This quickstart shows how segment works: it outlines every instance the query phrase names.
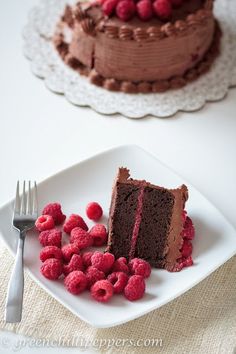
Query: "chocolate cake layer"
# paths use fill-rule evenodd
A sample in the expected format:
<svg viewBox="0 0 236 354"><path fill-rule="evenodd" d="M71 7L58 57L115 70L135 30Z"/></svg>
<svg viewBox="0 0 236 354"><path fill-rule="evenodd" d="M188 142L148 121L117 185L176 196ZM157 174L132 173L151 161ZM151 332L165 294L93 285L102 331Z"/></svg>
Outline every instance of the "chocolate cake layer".
<svg viewBox="0 0 236 354"><path fill-rule="evenodd" d="M130 245L131 243L137 207L139 192L139 187L128 184L124 184L118 183L116 187L117 189L116 193L117 193L115 209L115 213L111 216L112 230L112 242L110 246L110 251L114 254L116 258L123 256L127 258L129 257Z"/></svg>
<svg viewBox="0 0 236 354"><path fill-rule="evenodd" d="M163 268L165 264L166 249L167 241L167 236L169 232L174 203L174 197L172 193L167 190L161 189L155 189L147 186L144 191L142 214L142 222L141 220L134 256L142 258L148 261L153 266Z"/></svg>

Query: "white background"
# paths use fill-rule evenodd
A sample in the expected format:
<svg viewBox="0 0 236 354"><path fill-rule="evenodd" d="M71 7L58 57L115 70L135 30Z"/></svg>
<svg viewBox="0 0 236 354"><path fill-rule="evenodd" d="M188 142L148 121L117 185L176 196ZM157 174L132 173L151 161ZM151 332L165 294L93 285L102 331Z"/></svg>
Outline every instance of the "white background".
<svg viewBox="0 0 236 354"><path fill-rule="evenodd" d="M235 214L236 184L236 90L232 89L224 100L220 102L208 104L201 111L193 113L179 113L172 118L162 119L148 117L140 120L132 120L118 115L114 116L103 116L87 108L76 107L67 102L63 96L53 94L45 88L43 81L36 78L30 71L30 64L24 57L22 53L22 40L21 35L22 29L27 20L27 13L33 5L38 4L36 0L9 0L0 2L0 149L0 206L14 196L16 179L34 179L38 181L95 153L114 146L130 143L137 144L150 151L194 185L219 208L232 224L236 226ZM20 336L0 332L0 345L3 337L8 339L13 344ZM42 349L25 347L20 353L38 352ZM0 347L0 353L12 352L14 347L10 344L9 348ZM57 349L48 349L49 353L61 352Z"/></svg>

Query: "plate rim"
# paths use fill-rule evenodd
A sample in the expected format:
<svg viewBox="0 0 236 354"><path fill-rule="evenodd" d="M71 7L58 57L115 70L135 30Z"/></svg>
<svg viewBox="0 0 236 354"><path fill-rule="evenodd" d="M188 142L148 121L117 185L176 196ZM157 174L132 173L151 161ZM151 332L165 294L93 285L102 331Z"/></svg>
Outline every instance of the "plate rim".
<svg viewBox="0 0 236 354"><path fill-rule="evenodd" d="M46 293L53 297L57 301L77 317L94 328L109 328L127 323L133 320L141 317L171 302L194 287L205 279L221 266L233 257L236 253L236 247L220 261L215 263L213 267L210 269L199 278L188 286L167 299L159 303L158 307L155 306L155 302L150 308L144 310L140 307L141 311L137 313L133 313L129 318L124 320L120 319L111 323L101 323L96 321L92 322L82 315L77 313L69 304L65 302L52 291L34 275L28 266L23 267L27 271L29 275L36 283L39 286L46 291ZM169 170L181 179L183 179L188 186L196 190L201 196L206 201L218 212L231 229L232 231L236 233L236 229L228 220L222 212L197 189L193 184L189 182L173 169L163 162L152 153L137 144L122 144L100 151L69 166L53 174L39 182L38 185L41 185L70 170L84 163L89 162L103 155L115 152L124 149L131 149L140 150L155 159L163 166ZM0 229L0 238L13 257L15 257L15 252L6 241ZM7 202L0 206L0 214L14 202L14 197Z"/></svg>

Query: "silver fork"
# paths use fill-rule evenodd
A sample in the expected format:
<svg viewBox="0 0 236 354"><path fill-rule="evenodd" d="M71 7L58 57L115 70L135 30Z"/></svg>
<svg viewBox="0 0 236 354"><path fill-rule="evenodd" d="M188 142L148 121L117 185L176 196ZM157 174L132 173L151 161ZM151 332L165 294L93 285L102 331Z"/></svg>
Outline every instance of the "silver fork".
<svg viewBox="0 0 236 354"><path fill-rule="evenodd" d="M5 321L9 323L15 323L21 321L22 313L23 291L24 287L24 273L23 256L24 244L26 233L29 230L33 227L37 218L38 211L37 200L37 186L35 181L31 188L31 181L28 182L28 191L26 191L26 184L24 180L23 186L23 190L21 198L19 191L20 188L18 180L17 184L15 201L13 217L13 226L19 233L19 237L16 256L14 266L9 283L8 287L8 291L6 304L5 311Z"/></svg>

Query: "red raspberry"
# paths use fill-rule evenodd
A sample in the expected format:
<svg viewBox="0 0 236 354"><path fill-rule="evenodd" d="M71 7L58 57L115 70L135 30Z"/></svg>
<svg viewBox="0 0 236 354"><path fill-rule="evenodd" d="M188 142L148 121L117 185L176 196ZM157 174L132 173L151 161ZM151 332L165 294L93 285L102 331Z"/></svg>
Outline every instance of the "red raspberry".
<svg viewBox="0 0 236 354"><path fill-rule="evenodd" d="M142 259L138 258L134 258L129 262L129 266L130 272L131 274L140 275L144 277L144 278L148 278L150 276L151 272L151 268L150 264L146 261Z"/></svg>
<svg viewBox="0 0 236 354"><path fill-rule="evenodd" d="M128 276L126 273L122 272L113 272L108 276L107 280L110 281L113 286L114 293L122 293L128 281Z"/></svg>
<svg viewBox="0 0 236 354"><path fill-rule="evenodd" d="M52 217L53 216L47 215L43 215L38 217L35 223L35 225L38 231L43 231L47 230L55 228L54 227L54 221Z"/></svg>
<svg viewBox="0 0 236 354"><path fill-rule="evenodd" d="M183 0L169 0L173 7L176 8L180 7L183 3Z"/></svg>
<svg viewBox="0 0 236 354"><path fill-rule="evenodd" d="M112 269L113 272L123 272L128 274L129 272L129 268L127 264L127 259L124 257L119 257L114 263Z"/></svg>
<svg viewBox="0 0 236 354"><path fill-rule="evenodd" d="M66 216L62 213L61 206L59 203L50 203L45 206L43 210L42 215L50 215L53 217L55 225L60 224L65 221Z"/></svg>
<svg viewBox="0 0 236 354"><path fill-rule="evenodd" d="M92 202L88 204L86 208L86 213L88 218L94 221L98 221L102 216L103 215L103 211L101 207L98 203L94 202Z"/></svg>
<svg viewBox="0 0 236 354"><path fill-rule="evenodd" d="M83 263L86 269L87 268L90 266L91 266L91 258L94 253L95 252L84 252L86 253L82 254Z"/></svg>
<svg viewBox="0 0 236 354"><path fill-rule="evenodd" d="M184 228L181 233L182 237L188 239L188 240L192 240L194 238L195 232L194 226L192 220L188 217L186 217L186 222L185 220Z"/></svg>
<svg viewBox="0 0 236 354"><path fill-rule="evenodd" d="M98 252L94 252L94 253L91 258L91 262L94 267L104 272L104 273L108 273L112 267L114 263L115 258L113 254L109 253L108 252L103 254L104 253Z"/></svg>
<svg viewBox="0 0 236 354"><path fill-rule="evenodd" d="M57 259L62 260L63 257L61 249L55 246L47 246L43 248L40 253L40 260L43 262L50 258L54 258Z"/></svg>
<svg viewBox="0 0 236 354"><path fill-rule="evenodd" d="M93 245L96 246L102 246L106 244L107 240L107 233L106 228L104 225L100 224L97 224L93 226L89 232L93 239Z"/></svg>
<svg viewBox="0 0 236 354"><path fill-rule="evenodd" d="M99 280L101 280L105 278L105 273L92 266L91 266L89 267L88 267L85 273L85 274L87 278L88 284L88 288L90 288L93 284Z"/></svg>
<svg viewBox="0 0 236 354"><path fill-rule="evenodd" d="M109 16L111 16L115 11L116 6L119 0L106 0L104 3L103 1L102 8L104 15Z"/></svg>
<svg viewBox="0 0 236 354"><path fill-rule="evenodd" d="M181 258L175 266L172 271L174 272L178 272L182 270L184 267L188 267L193 265L193 261L191 256L190 256L186 258Z"/></svg>
<svg viewBox="0 0 236 354"><path fill-rule="evenodd" d="M156 0L153 4L153 9L156 15L162 20L166 20L170 19L170 18L172 14L172 8L171 4L169 0Z"/></svg>
<svg viewBox="0 0 236 354"><path fill-rule="evenodd" d="M68 264L63 266L63 272L66 276L67 275L73 271L78 270L83 271L83 261L81 255L75 254L73 254Z"/></svg>
<svg viewBox="0 0 236 354"><path fill-rule="evenodd" d="M174 267L171 271L172 272L178 272L182 270L183 269L183 265L182 261L178 261L180 262L176 263Z"/></svg>
<svg viewBox="0 0 236 354"><path fill-rule="evenodd" d="M134 15L136 11L136 7L133 1L131 0L121 0L117 5L116 9L116 13L117 17L123 21L127 21L131 19Z"/></svg>
<svg viewBox="0 0 236 354"><path fill-rule="evenodd" d="M80 250L75 244L67 244L63 246L61 250L63 255L64 260L68 263L74 254L79 254Z"/></svg>
<svg viewBox="0 0 236 354"><path fill-rule="evenodd" d="M94 299L101 302L107 302L113 295L113 287L111 283L107 280L98 280L91 288L91 294Z"/></svg>
<svg viewBox="0 0 236 354"><path fill-rule="evenodd" d="M183 225L185 222L187 217L187 213L184 209L182 213L182 215Z"/></svg>
<svg viewBox="0 0 236 354"><path fill-rule="evenodd" d="M192 253L192 246L191 242L186 239L184 241L180 252L181 252L183 257L185 258L189 257Z"/></svg>
<svg viewBox="0 0 236 354"><path fill-rule="evenodd" d="M60 248L61 247L61 243L62 233L60 230L56 229L50 229L52 230L47 230L40 232L39 237L39 241L42 246L56 246Z"/></svg>
<svg viewBox="0 0 236 354"><path fill-rule="evenodd" d="M188 257L182 261L183 267L188 267L193 265L193 261L191 256Z"/></svg>
<svg viewBox="0 0 236 354"><path fill-rule="evenodd" d="M65 286L68 291L75 295L77 295L79 294L86 289L87 285L87 279L85 275L82 271L74 270L76 271L73 271L67 275L64 281Z"/></svg>
<svg viewBox="0 0 236 354"><path fill-rule="evenodd" d="M82 228L83 229L86 231L88 230L88 227L82 217L76 214L72 214L65 222L63 226L63 230L67 233L70 234L73 228L78 227Z"/></svg>
<svg viewBox="0 0 236 354"><path fill-rule="evenodd" d="M134 301L139 299L142 298L145 292L145 282L143 277L139 275L134 275L130 277L126 286L125 285L124 293L125 297L130 301Z"/></svg>
<svg viewBox="0 0 236 354"><path fill-rule="evenodd" d="M45 277L51 280L55 280L59 278L62 273L62 269L63 270L61 261L58 259L52 258L48 258L50 259L46 259L46 260L42 265L40 269L41 274Z"/></svg>
<svg viewBox="0 0 236 354"><path fill-rule="evenodd" d="M93 239L91 235L80 227L76 227L71 231L70 242L76 244L76 246L82 249L89 247L93 245Z"/></svg>
<svg viewBox="0 0 236 354"><path fill-rule="evenodd" d="M146 21L150 20L153 16L152 2L149 0L140 0L136 5L138 15L141 20Z"/></svg>

